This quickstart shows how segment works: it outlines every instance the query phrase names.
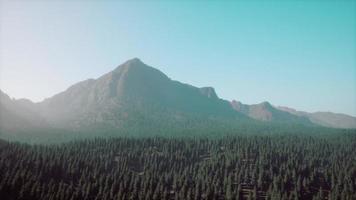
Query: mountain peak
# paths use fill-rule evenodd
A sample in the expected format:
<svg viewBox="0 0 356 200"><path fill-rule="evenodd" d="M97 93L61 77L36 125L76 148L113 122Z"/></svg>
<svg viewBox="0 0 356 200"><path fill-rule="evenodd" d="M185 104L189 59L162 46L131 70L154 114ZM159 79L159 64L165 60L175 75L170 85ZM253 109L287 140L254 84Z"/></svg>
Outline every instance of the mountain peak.
<svg viewBox="0 0 356 200"><path fill-rule="evenodd" d="M268 109L269 110L273 108L273 107L268 101L264 101L264 102L259 103L261 104L259 104L254 105L263 109Z"/></svg>
<svg viewBox="0 0 356 200"><path fill-rule="evenodd" d="M259 104L266 106L271 106L271 105L268 101L264 101Z"/></svg>
<svg viewBox="0 0 356 200"><path fill-rule="evenodd" d="M216 93L214 88L212 87L201 87L203 88L199 88L201 93L209 98L212 98L217 99L218 97Z"/></svg>
<svg viewBox="0 0 356 200"><path fill-rule="evenodd" d="M135 77L136 81L141 82L149 81L153 79L168 79L168 78L164 73L157 69L148 65L143 62L138 58L134 58L129 60L128 60L122 64L120 64L117 68L112 71L112 74L118 78L117 76L120 76L125 77L130 79L134 77Z"/></svg>
<svg viewBox="0 0 356 200"><path fill-rule="evenodd" d="M139 58L135 57L133 58L128 60L123 64L127 63L125 64L138 64L139 63L140 64L144 64Z"/></svg>
<svg viewBox="0 0 356 200"><path fill-rule="evenodd" d="M133 66L148 66L138 58L135 57L135 58L130 59L123 63L122 66L132 67Z"/></svg>
<svg viewBox="0 0 356 200"><path fill-rule="evenodd" d="M125 70L129 70L127 69L133 68L145 66L148 66L140 60L141 59L135 57L135 58L128 60L125 62L119 65L114 71L119 71L124 69Z"/></svg>
<svg viewBox="0 0 356 200"><path fill-rule="evenodd" d="M140 60L141 59L135 57L135 58L128 60L122 64L121 64L114 70L114 74L119 74L122 76L127 77L125 78L130 77L132 78L132 76L136 77L138 79L136 81L142 82L143 81L148 81L151 79L160 78L167 79L167 76L159 70L146 64Z"/></svg>
<svg viewBox="0 0 356 200"><path fill-rule="evenodd" d="M133 58L121 64L115 69L96 79L90 79L75 84L64 91L38 103L33 103L27 100L14 100L0 90L0 131L4 128L14 131L23 130L34 130L38 128L45 130L49 128L79 131L102 131L117 132L129 130L142 131L164 129L168 127L186 127L190 130L201 127L202 123L212 119L216 122L233 122L239 123L245 121L249 123L249 118L260 121L311 125L313 123L325 126L351 128L356 126L354 118L325 113L305 114L294 114L280 110L266 101L258 104L248 105L234 100L230 103L218 97L213 87L205 87L199 88L172 80L161 71L144 63L138 58ZM17 124L22 125L17 129Z"/></svg>

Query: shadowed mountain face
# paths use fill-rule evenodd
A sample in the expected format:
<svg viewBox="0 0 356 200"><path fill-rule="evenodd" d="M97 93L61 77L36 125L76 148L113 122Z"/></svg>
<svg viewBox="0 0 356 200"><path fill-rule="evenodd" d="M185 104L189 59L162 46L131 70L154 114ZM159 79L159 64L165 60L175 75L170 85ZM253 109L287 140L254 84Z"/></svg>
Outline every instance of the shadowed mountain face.
<svg viewBox="0 0 356 200"><path fill-rule="evenodd" d="M137 114L141 118L148 120L159 116L167 118L181 118L185 116L206 117L239 118L244 118L243 116L232 111L228 102L223 100L219 99L212 88L198 88L169 79L167 76L158 70L144 64L139 59L135 58L121 65L113 71L104 75L96 80L90 79L74 85L67 90L38 104L41 113L52 125L63 128L78 128L98 125L119 127L128 120L136 120Z"/></svg>
<svg viewBox="0 0 356 200"><path fill-rule="evenodd" d="M45 129L53 128L61 130L90 132L111 131L109 132L135 129L136 130L158 130L164 127L170 127L190 130L201 126L209 121L213 124L219 122L232 120L237 123L241 121L250 121L247 117L232 110L229 102L218 98L213 88L209 87L199 88L172 80L160 71L141 62L139 59L135 58L126 62L115 69L95 80L91 79L77 83L69 88L65 91L43 101L35 104L29 101L27 107L20 105L20 102L12 100L6 97L4 102L10 102L3 105L3 110L13 108L10 114L6 114L3 118L4 123L8 121L14 121L9 124L23 124L25 129L32 129L32 123ZM7 127L3 123L0 129L12 130L17 131L17 127ZM45 123L36 123L35 121L45 119ZM29 115L30 111L32 113L31 117L22 117L22 115ZM25 112L20 115L16 115L21 111Z"/></svg>
<svg viewBox="0 0 356 200"><path fill-rule="evenodd" d="M312 125L311 121L307 118L303 116L294 115L294 114L277 109L268 102L263 102L259 104L247 105L237 101L233 100L231 103L232 107L237 111L246 115L254 119L267 122L289 123L291 123L308 125Z"/></svg>
<svg viewBox="0 0 356 200"><path fill-rule="evenodd" d="M188 134L204 129L204 133L208 130L214 131L222 127L250 127L261 123L257 121L273 122L293 124L313 125L312 122L322 125L326 124L317 122L320 117L311 118L307 116L277 109L267 102L254 105L246 105L236 101L230 102L219 98L212 87L199 88L172 80L160 71L143 63L139 59L135 58L124 63L112 71L96 79L90 79L77 83L65 91L36 104L24 99L20 100L11 99L5 94L0 92L0 133L23 132L49 132L49 130L56 130L60 133L64 131L73 131L85 133L92 132L99 136L101 132L109 132L114 136L124 133L131 134L138 132L157 134L161 131L172 130L179 130ZM329 117L327 126L332 125L333 117Z"/></svg>

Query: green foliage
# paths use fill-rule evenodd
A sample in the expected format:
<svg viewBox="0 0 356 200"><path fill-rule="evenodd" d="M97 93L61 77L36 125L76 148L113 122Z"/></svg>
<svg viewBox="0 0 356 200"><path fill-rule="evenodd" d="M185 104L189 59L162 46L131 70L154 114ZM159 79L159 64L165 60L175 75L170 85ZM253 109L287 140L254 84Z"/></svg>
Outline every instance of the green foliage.
<svg viewBox="0 0 356 200"><path fill-rule="evenodd" d="M356 136L353 132L344 134L314 135L297 134L283 135L276 134L255 136L251 135L230 136L215 139L209 138L121 138L101 139L97 138L54 145L31 145L19 143L0 141L0 200L15 199L51 199L55 200L98 199L114 200L121 199L302 199L355 199L356 171Z"/></svg>

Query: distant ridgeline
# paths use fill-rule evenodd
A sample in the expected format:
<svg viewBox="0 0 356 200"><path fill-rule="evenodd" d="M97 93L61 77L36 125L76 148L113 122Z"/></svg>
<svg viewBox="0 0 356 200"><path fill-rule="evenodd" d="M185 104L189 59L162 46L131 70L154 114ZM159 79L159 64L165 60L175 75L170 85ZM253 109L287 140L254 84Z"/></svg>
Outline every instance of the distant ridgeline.
<svg viewBox="0 0 356 200"><path fill-rule="evenodd" d="M254 105L248 105L235 101L230 102L219 98L212 87L199 88L172 80L160 71L143 63L139 59L135 58L124 63L112 71L96 79L91 79L80 82L70 87L65 91L38 103L34 103L25 99L12 99L6 94L0 91L0 138L33 142L40 141L55 142L74 139L105 136L110 137L121 136L146 137L159 135L171 137L190 136L216 136L241 134L300 133L314 133L355 132L356 124L356 118L346 115L320 112L316 113L299 112L289 108L281 107L276 107L267 102Z"/></svg>

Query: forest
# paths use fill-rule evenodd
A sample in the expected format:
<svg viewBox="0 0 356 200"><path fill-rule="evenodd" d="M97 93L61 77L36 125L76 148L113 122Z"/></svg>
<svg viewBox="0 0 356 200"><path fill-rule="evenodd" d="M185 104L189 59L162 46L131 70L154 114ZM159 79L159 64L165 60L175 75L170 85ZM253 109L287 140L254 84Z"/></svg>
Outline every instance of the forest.
<svg viewBox="0 0 356 200"><path fill-rule="evenodd" d="M39 200L43 199L52 200L77 200L86 199L90 200L149 199L162 199L166 200L181 199L211 199L228 200L273 199L294 200L298 199L323 200L327 199L340 200L351 200L356 198L356 135L352 131L341 134L317 135L296 134L246 135L228 136L216 139L199 137L181 138L156 137L146 138L95 138L75 141L58 144L29 144L0 140L0 200Z"/></svg>

